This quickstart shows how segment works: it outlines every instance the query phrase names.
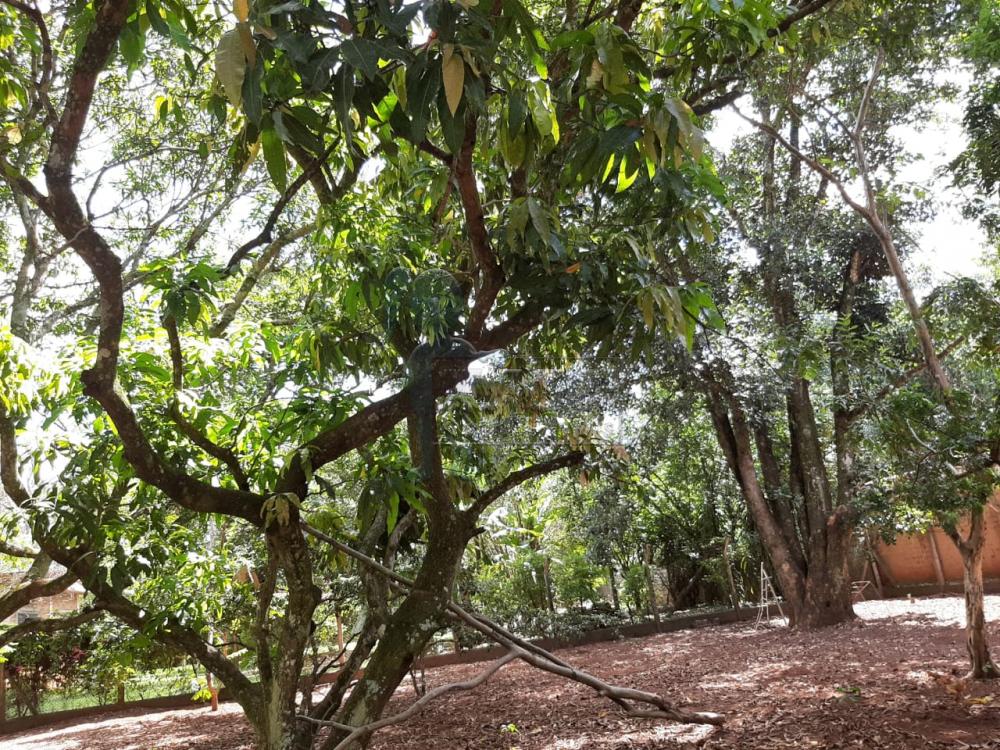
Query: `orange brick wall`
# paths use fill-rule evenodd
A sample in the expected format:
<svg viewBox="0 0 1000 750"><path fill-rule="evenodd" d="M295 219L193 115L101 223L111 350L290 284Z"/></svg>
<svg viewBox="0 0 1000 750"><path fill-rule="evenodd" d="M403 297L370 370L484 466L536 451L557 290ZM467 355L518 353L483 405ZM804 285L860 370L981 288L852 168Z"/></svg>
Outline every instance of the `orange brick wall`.
<svg viewBox="0 0 1000 750"><path fill-rule="evenodd" d="M953 542L941 528L933 527L929 533L916 535L900 535L893 544L880 543L878 552L892 578L899 584L937 584L937 579L934 566L931 535L939 553L943 575L946 583L961 583L963 576L963 568L960 555ZM996 508L998 502L986 510L986 536L983 565L984 578L1000 580L1000 510Z"/></svg>

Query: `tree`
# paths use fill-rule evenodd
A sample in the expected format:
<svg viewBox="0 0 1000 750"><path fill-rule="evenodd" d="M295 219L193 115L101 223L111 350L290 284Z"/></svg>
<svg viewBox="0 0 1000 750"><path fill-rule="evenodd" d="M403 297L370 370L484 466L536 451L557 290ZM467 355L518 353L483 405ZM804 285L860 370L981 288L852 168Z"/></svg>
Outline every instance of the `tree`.
<svg viewBox="0 0 1000 750"><path fill-rule="evenodd" d="M933 391L918 383L899 393L885 405L879 421L882 444L891 447L894 472L887 472L890 480L873 485L906 507L914 507L930 514L946 528L962 557L966 614L966 643L970 661L970 678L1000 677L1000 672L990 656L985 629L982 560L985 539L984 510L995 494L1000 456L997 403L1000 390L994 355L997 340L991 326L983 325L1000 311L995 291L967 278L937 288L930 297L929 308L934 325L963 341L950 372L954 393L947 405L942 404Z"/></svg>
<svg viewBox="0 0 1000 750"><path fill-rule="evenodd" d="M881 294L878 279L890 274L896 279L913 324L926 367L946 397L950 386L901 264L892 229L924 209L921 200L892 185L900 153L894 150L889 128L920 117L919 100L876 91L879 75L891 75L897 90L934 88L927 72L942 54L933 40L948 20L932 2L903 19L882 15L863 39L849 41L829 28L816 30L814 47L806 48L781 70L754 83L752 90L757 117L743 116L761 133L750 149L732 160L730 181L738 185L726 209L738 239L759 261L759 274L748 280L756 298L735 320L753 320L754 328L744 327L737 338L746 355L725 342L705 347L694 371L704 384L721 444L738 479L790 610L791 623L808 627L835 623L853 616L848 565L856 516L857 424L873 406L859 386L870 387L873 372L857 366L867 358L878 329L887 330L887 302ZM861 177L866 200L854 200L834 166L843 164ZM761 348L759 319L763 314L772 324L771 361ZM773 392L783 392L786 428L775 428ZM875 393L888 393L921 371L907 364L904 378L877 386ZM836 190L855 216L827 205L828 192ZM831 394L828 417L815 404L819 384ZM734 362L744 358L754 361L750 374L734 372ZM878 46L873 72L866 70L872 44ZM832 449L824 447L827 418L831 423ZM892 50L891 70L887 73L885 47ZM832 453L836 466L828 467L826 457ZM777 382L765 375L773 366ZM738 314L722 308L728 318Z"/></svg>
<svg viewBox="0 0 1000 750"><path fill-rule="evenodd" d="M3 22L20 41L5 77L3 177L18 206L28 206L24 263L32 286L25 326L57 332L71 353L68 362L18 368L0 414L0 452L5 490L27 517L37 547L79 577L101 607L128 625L192 656L223 681L246 711L262 749L366 745L397 685L438 628L456 616L532 664L586 683L629 711L642 702L663 718L717 722L718 718L674 709L659 697L614 688L528 645L450 601L456 570L485 510L509 489L587 458L552 441L515 463L464 464L448 439L454 390L484 353L505 348L535 364L571 358L585 342L558 326L613 316L645 283L627 246L601 246L600 205L614 193L604 184L617 163L616 190L667 179L686 161L704 164L694 116L725 104L747 61L775 48L775 40L828 2L689 4L668 10L627 1L581 12L577 4L346 4L341 14L316 3L234 3L235 22L207 5L112 0L45 11L20 0L3 0ZM323 544L363 565L365 621L340 677L317 705L296 705L300 676L331 561ZM225 568L241 548L254 559L233 624L242 625L261 681L254 683L216 638L215 601L232 581ZM308 521L328 511L329 486L354 468L366 487L351 528L318 529ZM426 541L412 580L393 570L404 501L406 526ZM32 250L35 221L56 240L65 263L56 278L45 274L46 254ZM72 439L42 445L34 426L42 414L67 421ZM92 201L105 175L117 169L124 175L103 201L114 209L102 218ZM87 288L84 297L67 304L58 290L64 277ZM215 527L218 541L207 561L190 555ZM95 144L102 135L130 153L107 158ZM359 395L358 381L393 387L389 396ZM36 389L50 374L72 373L69 383ZM21 463L50 475L52 484L22 476ZM152 124L135 112L156 91ZM77 169L93 160L101 165L83 181ZM666 322L679 331L693 327L681 315ZM351 677L364 661L365 675L347 695ZM699 295L675 289L697 312ZM239 246L230 238L260 226Z"/></svg>

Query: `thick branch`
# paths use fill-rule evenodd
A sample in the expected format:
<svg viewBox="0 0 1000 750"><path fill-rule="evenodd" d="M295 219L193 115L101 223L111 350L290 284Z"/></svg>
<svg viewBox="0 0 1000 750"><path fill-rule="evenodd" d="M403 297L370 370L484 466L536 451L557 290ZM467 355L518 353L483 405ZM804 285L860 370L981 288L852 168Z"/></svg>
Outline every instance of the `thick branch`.
<svg viewBox="0 0 1000 750"><path fill-rule="evenodd" d="M300 458L301 450L309 451L313 471L389 432L401 421L413 415L410 387L405 387L393 395L370 404L341 423L322 432L296 452L276 486L276 492L294 492L303 498L306 493L306 472ZM506 348L540 323L543 317L542 305L529 303L501 325L484 333L479 340L469 340L479 351ZM437 359L434 363L434 396L442 396L467 377L467 367L463 364L456 367L455 360Z"/></svg>
<svg viewBox="0 0 1000 750"><path fill-rule="evenodd" d="M78 576L68 570L67 572L51 580L39 579L20 585L0 598L0 621L5 619L36 599L53 596L62 592L78 580Z"/></svg>
<svg viewBox="0 0 1000 750"><path fill-rule="evenodd" d="M260 498L249 493L214 487L167 466L150 444L133 410L116 385L117 368L124 316L122 264L105 240L86 219L73 189L73 167L98 78L115 46L129 12L130 3L125 0L106 0L98 9L95 21L78 55L68 84L64 110L54 129L44 170L49 196L45 209L56 227L90 269L99 286L99 326L96 356L92 367L81 374L85 393L96 400L114 423L122 443L126 460L132 465L140 479L158 488L182 506L201 512L214 512L241 517L259 525Z"/></svg>
<svg viewBox="0 0 1000 750"><path fill-rule="evenodd" d="M488 506L512 489L529 480L549 474L563 468L579 465L584 459L584 453L575 451L527 467L511 473L497 484L481 493L467 512L474 518L479 516Z"/></svg>
<svg viewBox="0 0 1000 750"><path fill-rule="evenodd" d="M103 616L105 612L103 605L96 604L78 612L67 616L41 619L28 621L15 626L10 629L0 633L0 646L17 641L26 636L42 633L52 633L72 628Z"/></svg>
<svg viewBox="0 0 1000 750"><path fill-rule="evenodd" d="M477 119L470 116L466 124L467 135L454 166L454 177L458 187L473 255L480 274L480 282L469 317L466 334L470 340L476 340L481 336L495 301L504 284L504 274L490 242L473 164L473 157L476 141Z"/></svg>
<svg viewBox="0 0 1000 750"><path fill-rule="evenodd" d="M39 554L38 550L24 547L0 540L0 553L11 556L16 557L28 558L33 559Z"/></svg>
<svg viewBox="0 0 1000 750"><path fill-rule="evenodd" d="M299 717L318 724L332 726L339 729L350 730L349 734L335 746L332 750L346 750L358 741L364 740L378 730L391 725L405 722L423 710L429 703L443 695L454 691L474 689L485 682L503 666L519 656L512 652L493 663L488 668L469 680L446 684L430 690L402 712L356 728L334 722L317 720L309 717Z"/></svg>

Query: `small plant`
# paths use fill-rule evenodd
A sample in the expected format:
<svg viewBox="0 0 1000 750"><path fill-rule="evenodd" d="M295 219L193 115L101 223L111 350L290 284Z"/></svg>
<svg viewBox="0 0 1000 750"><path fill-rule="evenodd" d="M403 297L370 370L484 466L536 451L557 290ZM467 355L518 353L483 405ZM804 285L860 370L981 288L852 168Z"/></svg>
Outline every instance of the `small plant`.
<svg viewBox="0 0 1000 750"><path fill-rule="evenodd" d="M212 692L209 688L206 680L201 680L196 684L191 687L197 687L197 689L193 694L191 698L192 702L206 702L211 700L212 696Z"/></svg>
<svg viewBox="0 0 1000 750"><path fill-rule="evenodd" d="M517 725L511 722L501 725L499 732L507 738L507 745L510 750L518 750L518 746L511 744L514 742L514 738L519 732Z"/></svg>
<svg viewBox="0 0 1000 750"><path fill-rule="evenodd" d="M835 690L843 700L847 700L853 702L857 702L861 700L862 696L861 688L856 686L843 686L837 685Z"/></svg>

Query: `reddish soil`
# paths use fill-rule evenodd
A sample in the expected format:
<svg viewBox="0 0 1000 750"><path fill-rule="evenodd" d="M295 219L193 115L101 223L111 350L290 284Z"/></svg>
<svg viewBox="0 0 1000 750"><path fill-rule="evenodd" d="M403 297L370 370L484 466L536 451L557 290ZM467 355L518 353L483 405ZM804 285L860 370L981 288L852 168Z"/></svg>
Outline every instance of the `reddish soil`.
<svg viewBox="0 0 1000 750"><path fill-rule="evenodd" d="M896 750L927 748L1000 748L1000 682L967 684L959 676L965 671L962 601L956 597L862 603L858 608L862 621L807 634L774 627L757 630L750 624L714 627L560 651L561 657L614 683L655 691L686 708L726 713L728 723L721 729L624 718L616 707L587 689L517 663L506 666L487 683L473 691L446 695L408 725L388 728L376 735L376 750L648 750L685 747L775 749L800 748L882 748ZM2 750L251 750L251 734L237 707L229 703L216 715L200 709L149 714L123 713L84 722L6 736L0 742ZM428 687L470 678L485 667L476 664L441 668L427 674ZM991 596L987 605L991 642L1000 644L1000 596ZM398 712L414 698L408 686L401 687L392 709Z"/></svg>

